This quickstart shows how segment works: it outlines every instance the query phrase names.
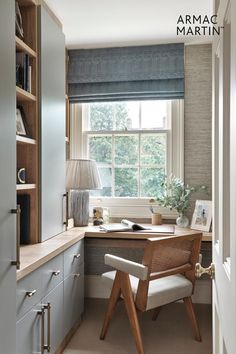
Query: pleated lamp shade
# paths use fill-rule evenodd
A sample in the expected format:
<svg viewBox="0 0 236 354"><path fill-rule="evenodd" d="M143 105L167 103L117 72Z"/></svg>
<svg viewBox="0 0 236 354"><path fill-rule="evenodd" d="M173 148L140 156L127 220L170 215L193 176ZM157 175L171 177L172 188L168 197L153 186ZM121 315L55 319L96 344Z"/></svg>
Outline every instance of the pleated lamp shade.
<svg viewBox="0 0 236 354"><path fill-rule="evenodd" d="M66 172L66 189L89 190L101 189L102 187L100 177L97 166L95 161L87 159L75 159L67 161Z"/></svg>

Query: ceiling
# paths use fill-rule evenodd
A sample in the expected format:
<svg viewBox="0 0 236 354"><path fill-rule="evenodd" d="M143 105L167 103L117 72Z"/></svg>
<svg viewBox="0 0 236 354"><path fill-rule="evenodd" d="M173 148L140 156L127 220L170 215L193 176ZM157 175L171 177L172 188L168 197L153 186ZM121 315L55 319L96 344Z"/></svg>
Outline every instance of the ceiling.
<svg viewBox="0 0 236 354"><path fill-rule="evenodd" d="M171 0L44 0L62 23L66 39L66 44L68 48L83 48L110 47L134 45L145 45L162 43L181 42L186 42L190 43L199 42L210 42L212 38L205 36L176 36L177 21L180 15L185 16L186 14L199 16L200 15L213 15L213 0L179 0L175 1Z"/></svg>

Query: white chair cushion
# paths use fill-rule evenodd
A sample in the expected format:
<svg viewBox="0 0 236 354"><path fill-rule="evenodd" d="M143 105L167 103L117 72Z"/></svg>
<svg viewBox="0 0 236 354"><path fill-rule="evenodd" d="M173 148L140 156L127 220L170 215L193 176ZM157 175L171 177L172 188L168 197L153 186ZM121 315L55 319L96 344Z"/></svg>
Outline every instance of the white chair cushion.
<svg viewBox="0 0 236 354"><path fill-rule="evenodd" d="M161 278L156 280L150 281L149 285L147 305L147 310L161 306L178 300L192 295L192 283L182 275L173 275ZM110 271L102 274L102 280L104 285L111 289L112 287L116 272L117 271ZM131 284L132 291L135 297L136 296L139 280L139 279L133 276L129 275Z"/></svg>

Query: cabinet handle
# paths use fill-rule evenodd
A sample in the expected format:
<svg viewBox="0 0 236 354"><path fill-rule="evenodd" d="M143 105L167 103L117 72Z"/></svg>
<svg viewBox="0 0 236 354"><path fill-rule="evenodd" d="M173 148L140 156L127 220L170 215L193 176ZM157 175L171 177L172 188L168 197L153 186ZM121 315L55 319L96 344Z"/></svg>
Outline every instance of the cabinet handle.
<svg viewBox="0 0 236 354"><path fill-rule="evenodd" d="M46 308L47 312L47 342L46 346L45 343L43 346L44 350L47 350L47 352L50 352L51 348L51 327L50 329L51 325L51 303L49 302L45 305L43 305L43 309L45 310Z"/></svg>
<svg viewBox="0 0 236 354"><path fill-rule="evenodd" d="M75 274L74 273L75 278L78 278L82 275L79 273Z"/></svg>
<svg viewBox="0 0 236 354"><path fill-rule="evenodd" d="M81 254L76 254L78 255L74 255L74 258L79 259L81 256Z"/></svg>
<svg viewBox="0 0 236 354"><path fill-rule="evenodd" d="M66 202L66 220L62 223L66 226L66 230L68 229L68 225L69 213L69 196L67 191L64 195L63 193L63 197L65 198Z"/></svg>
<svg viewBox="0 0 236 354"><path fill-rule="evenodd" d="M42 316L41 317L41 349L40 353L43 354L44 354L44 348L45 350L44 346L45 332L44 324L45 310L43 307L39 312L38 310L38 315Z"/></svg>
<svg viewBox="0 0 236 354"><path fill-rule="evenodd" d="M34 291L27 291L26 294L27 297L31 297L35 295L36 291L37 290L32 290Z"/></svg>
<svg viewBox="0 0 236 354"><path fill-rule="evenodd" d="M57 276L59 275L61 271L59 270L55 271L54 272L53 270L52 275Z"/></svg>
<svg viewBox="0 0 236 354"><path fill-rule="evenodd" d="M16 260L11 262L12 265L16 266L16 269L20 269L20 219L21 209L19 204L18 204L16 209L12 209L11 212L12 214L16 214L17 223L16 226Z"/></svg>

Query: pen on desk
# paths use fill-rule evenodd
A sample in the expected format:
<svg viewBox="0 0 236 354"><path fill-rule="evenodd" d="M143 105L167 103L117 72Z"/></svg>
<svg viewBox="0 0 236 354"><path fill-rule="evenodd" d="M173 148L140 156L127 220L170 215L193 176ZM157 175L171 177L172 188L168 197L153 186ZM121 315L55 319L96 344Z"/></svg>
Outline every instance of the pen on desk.
<svg viewBox="0 0 236 354"><path fill-rule="evenodd" d="M149 209L153 215L154 211L154 210L152 206L150 206Z"/></svg>

